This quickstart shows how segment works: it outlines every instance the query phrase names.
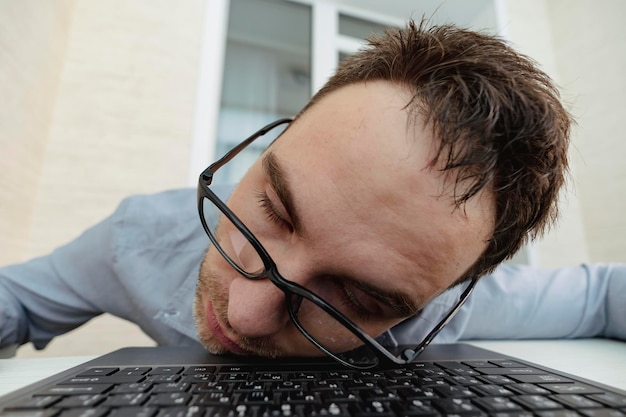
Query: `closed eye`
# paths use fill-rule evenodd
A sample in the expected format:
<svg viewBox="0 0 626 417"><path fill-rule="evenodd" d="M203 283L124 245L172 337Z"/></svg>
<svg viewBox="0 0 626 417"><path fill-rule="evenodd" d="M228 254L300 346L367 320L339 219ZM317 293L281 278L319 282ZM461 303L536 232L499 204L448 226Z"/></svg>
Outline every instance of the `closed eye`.
<svg viewBox="0 0 626 417"><path fill-rule="evenodd" d="M336 287L339 298L339 305L336 307L345 307L339 309L344 312L346 307L353 314L348 314L349 317L355 317L361 321L371 321L382 316L382 309L379 304L366 294L363 294L358 290L347 286L338 279L332 280Z"/></svg>
<svg viewBox="0 0 626 417"><path fill-rule="evenodd" d="M257 200L259 205L263 210L268 220L282 228L287 229L290 233L294 231L294 228L290 221L283 216L277 209L271 200L268 196L266 192L262 191L257 191Z"/></svg>

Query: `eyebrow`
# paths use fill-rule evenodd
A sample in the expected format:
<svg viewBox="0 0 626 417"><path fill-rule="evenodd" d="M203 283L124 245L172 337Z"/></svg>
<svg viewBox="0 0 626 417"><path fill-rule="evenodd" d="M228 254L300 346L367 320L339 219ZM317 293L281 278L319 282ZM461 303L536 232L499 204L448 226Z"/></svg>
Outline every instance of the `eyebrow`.
<svg viewBox="0 0 626 417"><path fill-rule="evenodd" d="M270 184L275 191L288 214L295 230L297 234L304 236L305 232L293 198L284 169L274 152L270 150L266 152L262 160L262 167L269 180ZM419 312L420 308L408 295L397 291L383 289L373 285L351 277L341 276L340 280L354 286L385 305L389 305L400 317L409 317Z"/></svg>
<svg viewBox="0 0 626 417"><path fill-rule="evenodd" d="M292 223L294 229L297 234L302 236L305 234L303 228L301 218L295 205L293 195L291 192L285 172L278 159L273 151L268 151L262 159L262 167L269 180L269 182L283 205Z"/></svg>

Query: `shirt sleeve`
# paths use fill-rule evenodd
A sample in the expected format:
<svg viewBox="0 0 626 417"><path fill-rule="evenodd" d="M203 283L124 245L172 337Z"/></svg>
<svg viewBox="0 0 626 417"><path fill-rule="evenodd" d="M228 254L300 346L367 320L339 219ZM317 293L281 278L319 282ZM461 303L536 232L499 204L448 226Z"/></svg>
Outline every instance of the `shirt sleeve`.
<svg viewBox="0 0 626 417"><path fill-rule="evenodd" d="M602 337L626 340L626 265L612 264L585 264L578 267L551 269L542 269L525 266L501 266L492 274L481 279L468 301L446 331L448 339L519 339L542 338L579 338Z"/></svg>
<svg viewBox="0 0 626 417"><path fill-rule="evenodd" d="M117 294L114 287L116 282L113 264L115 254L113 250L113 224L117 215L115 214L88 230L71 242L57 249L50 254L24 263L0 268L0 346L24 344L31 341L37 349L43 349L53 337L68 332L105 311L104 303L111 302L112 294ZM123 299L123 293L118 296Z"/></svg>

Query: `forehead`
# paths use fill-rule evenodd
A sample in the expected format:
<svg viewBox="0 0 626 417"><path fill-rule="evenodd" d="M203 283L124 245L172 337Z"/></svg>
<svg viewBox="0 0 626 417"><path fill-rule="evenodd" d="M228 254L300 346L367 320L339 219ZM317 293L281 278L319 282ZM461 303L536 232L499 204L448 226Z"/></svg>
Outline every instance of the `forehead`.
<svg viewBox="0 0 626 417"><path fill-rule="evenodd" d="M488 237L489 212L476 217L472 206L468 218L467 211L453 210L452 201L445 191L446 183L440 172L428 168L435 142L430 131L417 120L410 120L405 107L411 96L401 88L384 81L345 87L326 96L294 122L273 149L285 172L298 210L320 257L319 262L328 264L330 258L336 261L338 268L359 269L365 280L393 280L395 286L409 293L433 295L452 284L479 256ZM465 248L469 237L472 241L472 248Z"/></svg>

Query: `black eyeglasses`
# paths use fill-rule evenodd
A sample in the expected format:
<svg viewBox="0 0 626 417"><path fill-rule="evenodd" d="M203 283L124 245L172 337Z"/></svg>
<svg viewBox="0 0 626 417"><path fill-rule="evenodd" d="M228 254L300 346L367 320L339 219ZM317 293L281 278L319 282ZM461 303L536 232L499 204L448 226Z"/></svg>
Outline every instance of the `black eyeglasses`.
<svg viewBox="0 0 626 417"><path fill-rule="evenodd" d="M380 365L404 365L414 360L457 313L474 288L477 279L470 280L455 305L435 326L415 348L403 350L397 354L392 353L354 323L342 303L331 303L326 299L334 299L334 294L324 292L324 298L307 288L283 277L267 251L251 230L262 233L265 226L252 219L246 225L210 188L216 171L234 158L252 142L279 126L289 124L292 119L281 119L264 127L236 146L202 172L199 178L197 193L197 200L200 219L207 234L214 246L229 264L239 273L249 279L257 280L267 278L285 294L286 304L291 321L310 342L323 352L345 366L356 369L370 369ZM341 291L340 286L335 289Z"/></svg>

